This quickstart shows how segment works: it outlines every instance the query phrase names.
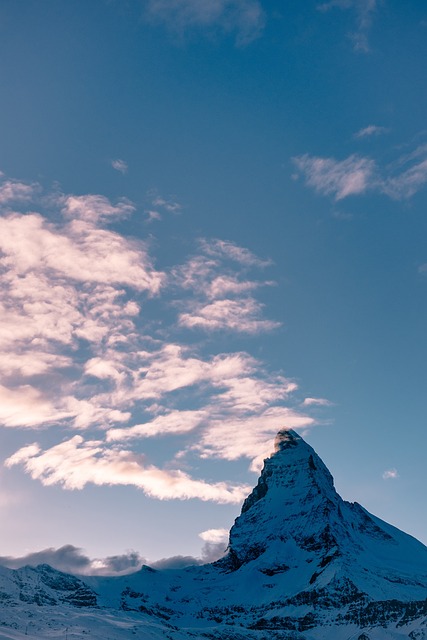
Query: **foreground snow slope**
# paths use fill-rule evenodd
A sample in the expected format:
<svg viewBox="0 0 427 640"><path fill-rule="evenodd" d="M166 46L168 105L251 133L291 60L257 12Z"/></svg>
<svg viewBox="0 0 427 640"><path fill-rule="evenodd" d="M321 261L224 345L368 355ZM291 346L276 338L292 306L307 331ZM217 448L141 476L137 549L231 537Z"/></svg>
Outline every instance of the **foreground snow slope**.
<svg viewBox="0 0 427 640"><path fill-rule="evenodd" d="M291 430L278 433L274 455L267 459L257 485L243 504L242 511L231 530L227 555L217 563L178 570L155 571L147 566L132 575L113 578L79 578L60 573L45 565L17 570L0 569L0 637L21 639L23 634L37 638L108 638L116 640L130 638L187 640L191 638L212 638L234 640L368 640L427 640L427 548L415 539L370 514L358 504L343 501L334 489L332 476L312 448Z"/></svg>

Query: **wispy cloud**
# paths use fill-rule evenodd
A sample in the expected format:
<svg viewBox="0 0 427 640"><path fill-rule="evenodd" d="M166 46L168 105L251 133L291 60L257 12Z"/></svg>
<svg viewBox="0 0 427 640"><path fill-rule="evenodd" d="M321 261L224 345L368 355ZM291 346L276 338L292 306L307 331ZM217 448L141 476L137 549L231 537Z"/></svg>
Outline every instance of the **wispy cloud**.
<svg viewBox="0 0 427 640"><path fill-rule="evenodd" d="M382 189L384 193L394 199L398 199L398 200L410 198L417 193L420 189L426 185L427 181L427 157L406 170L400 174L395 176L389 177L383 182Z"/></svg>
<svg viewBox="0 0 427 640"><path fill-rule="evenodd" d="M384 471L383 476L382 474L383 479L387 480L390 479L397 479L399 476L398 471L394 468Z"/></svg>
<svg viewBox="0 0 427 640"><path fill-rule="evenodd" d="M356 52L368 53L370 49L368 38L369 32L372 26L373 20L380 4L381 0L330 0L317 6L320 11L328 11L333 8L348 9L353 9L356 13L356 30L349 34Z"/></svg>
<svg viewBox="0 0 427 640"><path fill-rule="evenodd" d="M4 180L0 185L0 206L4 206L13 203L22 203L29 202L39 190L39 185L35 184L26 184L22 182L11 180Z"/></svg>
<svg viewBox="0 0 427 640"><path fill-rule="evenodd" d="M299 172L305 177L306 184L320 194L334 197L336 202L350 196L362 195L368 192L374 192L381 193L395 200L403 200L411 198L427 184L427 145L420 145L411 153L399 158L392 164L381 169L373 159L356 155L352 155L343 160L313 156L307 154L292 158Z"/></svg>
<svg viewBox="0 0 427 640"><path fill-rule="evenodd" d="M200 244L201 248L206 255L218 258L227 258L240 264L247 267L266 267L271 265L271 260L260 258L247 249L229 241L218 239L206 240L208 239L201 239Z"/></svg>
<svg viewBox="0 0 427 640"><path fill-rule="evenodd" d="M102 441L84 441L83 437L77 435L69 440L44 451L36 444L22 448L6 460L6 466L11 467L17 464L23 464L26 470L35 479L39 479L45 487L58 484L67 489L82 489L89 483L97 485L131 485L142 489L148 496L162 500L197 498L204 501L213 501L224 504L241 502L251 488L247 485L234 485L223 482L210 483L192 478L186 473L178 469L161 469L153 465L145 463L144 459L130 451L107 449Z"/></svg>
<svg viewBox="0 0 427 640"><path fill-rule="evenodd" d="M144 211L147 217L147 221L150 222L162 220L164 214L174 214L176 215L181 213L183 208L181 204L174 197L166 198L159 195L155 192L149 192L149 199L150 203L148 208Z"/></svg>
<svg viewBox="0 0 427 640"><path fill-rule="evenodd" d="M259 0L205 0L201 1L197 0L147 0L146 6L147 16L151 21L163 24L169 29L181 34L195 28L207 30L218 29L225 33L236 33L236 43L241 46L249 44L261 34L265 21L265 15Z"/></svg>
<svg viewBox="0 0 427 640"><path fill-rule="evenodd" d="M332 403L328 400L323 398L318 398L308 397L304 399L303 404L305 406L331 406Z"/></svg>
<svg viewBox="0 0 427 640"><path fill-rule="evenodd" d="M296 429L306 427L315 424L313 419L293 409L281 406L276 406L254 412L232 411L228 417L222 417L217 420L212 420L209 428L204 431L198 444L194 445L194 449L200 452L201 457L234 460L245 457L251 460L251 469L256 472L262 467L263 460L271 454L273 450L272 435L282 428Z"/></svg>
<svg viewBox="0 0 427 640"><path fill-rule="evenodd" d="M129 201L124 199L116 205L112 205L106 197L98 195L86 195L84 196L68 196L64 198L64 202L62 210L65 217L69 219L79 219L87 222L91 224L96 224L124 218L130 216L135 210L134 205Z"/></svg>
<svg viewBox="0 0 427 640"><path fill-rule="evenodd" d="M349 196L362 194L371 188L375 180L375 164L373 160L355 155L352 155L345 160L339 161L332 158L322 158L306 154L292 159L300 172L305 176L306 184L322 195L332 195L337 202Z"/></svg>
<svg viewBox="0 0 427 640"><path fill-rule="evenodd" d="M234 300L227 299L217 300L211 303L204 305L198 305L189 313L182 313L179 318L179 323L183 326L191 328L201 328L208 331L214 331L227 329L244 333L255 334L270 330L279 327L280 323L268 320L264 320L260 319L263 305L251 298Z"/></svg>
<svg viewBox="0 0 427 640"><path fill-rule="evenodd" d="M369 125L357 131L354 135L355 138L363 138L385 134L389 131L386 127L375 125Z"/></svg>
<svg viewBox="0 0 427 640"><path fill-rule="evenodd" d="M111 161L111 165L113 169L123 174L127 173L128 169L128 165L124 160L120 159L116 159Z"/></svg>
<svg viewBox="0 0 427 640"><path fill-rule="evenodd" d="M181 288L191 291L194 297L190 304L185 302L186 311L180 314L178 321L181 326L193 329L201 329L206 332L225 330L250 334L257 334L280 327L280 323L263 318L263 305L251 294L260 287L275 285L270 281L261 281L248 278L248 271L267 267L271 262L259 258L247 249L230 242L216 239L210 241L203 239L199 242L201 252L173 271L175 281Z"/></svg>

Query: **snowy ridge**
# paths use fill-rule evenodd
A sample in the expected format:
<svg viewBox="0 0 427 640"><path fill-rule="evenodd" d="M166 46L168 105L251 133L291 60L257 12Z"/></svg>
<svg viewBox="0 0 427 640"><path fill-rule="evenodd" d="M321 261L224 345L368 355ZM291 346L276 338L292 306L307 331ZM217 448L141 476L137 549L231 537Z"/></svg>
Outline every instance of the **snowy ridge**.
<svg viewBox="0 0 427 640"><path fill-rule="evenodd" d="M156 571L146 566L132 575L107 578L80 578L63 574L45 565L17 570L0 569L0 637L21 640L25 634L34 638L109 638L113 640L136 637L148 640L183 640L207 638L234 640L396 640L400 639L427 640L427 548L415 539L370 514L358 504L343 501L335 490L331 474L311 447L293 431L281 431L276 438L275 452L266 461L257 485L242 505L242 511L231 530L227 555L216 563L177 570Z"/></svg>

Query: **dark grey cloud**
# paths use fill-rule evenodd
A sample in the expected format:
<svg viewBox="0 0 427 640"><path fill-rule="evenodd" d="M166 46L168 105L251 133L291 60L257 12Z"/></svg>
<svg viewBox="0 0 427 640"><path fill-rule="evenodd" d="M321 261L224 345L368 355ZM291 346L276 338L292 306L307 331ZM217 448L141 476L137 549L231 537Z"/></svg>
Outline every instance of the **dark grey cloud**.
<svg viewBox="0 0 427 640"><path fill-rule="evenodd" d="M227 545L224 542L216 543L207 542L203 545L200 557L188 556L179 555L161 559L151 564L151 567L158 570L169 569L180 569L189 566L208 564L217 560L225 554Z"/></svg>
<svg viewBox="0 0 427 640"><path fill-rule="evenodd" d="M57 549L49 548L28 554L20 557L0 556L0 565L13 569L17 569L27 565L32 566L36 566L42 564L47 564L60 571L67 573L85 575L122 575L136 571L141 568L145 561L137 552L133 551L120 555L116 555L101 559L92 559L81 551L83 550L72 545L65 545Z"/></svg>

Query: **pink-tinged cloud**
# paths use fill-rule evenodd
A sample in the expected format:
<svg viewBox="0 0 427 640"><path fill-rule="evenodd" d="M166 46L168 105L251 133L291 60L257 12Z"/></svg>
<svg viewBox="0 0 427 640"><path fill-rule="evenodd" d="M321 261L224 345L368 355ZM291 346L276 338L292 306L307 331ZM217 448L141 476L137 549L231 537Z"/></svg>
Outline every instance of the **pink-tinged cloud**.
<svg viewBox="0 0 427 640"><path fill-rule="evenodd" d="M219 239L202 239L200 242L200 247L205 254L214 258L227 259L246 267L266 267L271 265L271 260L263 260L257 256L248 249L240 246L232 242Z"/></svg>
<svg viewBox="0 0 427 640"><path fill-rule="evenodd" d="M198 498L203 501L211 501L223 504L239 503L248 494L250 487L246 485L232 485L225 482L209 483L191 478L188 474L178 470L165 470L146 464L142 457L125 450L109 449L100 441L84 441L80 435L44 451L36 444L19 450L6 461L6 467L22 464L33 479L38 479L44 486L60 485L67 489L82 489L89 483L97 485L131 485L142 489L148 496L162 500Z"/></svg>
<svg viewBox="0 0 427 640"><path fill-rule="evenodd" d="M11 203L26 203L31 201L34 196L39 190L39 185L35 184L28 184L11 180L5 180L0 186L0 206L8 205Z"/></svg>
<svg viewBox="0 0 427 640"><path fill-rule="evenodd" d="M361 195L374 186L376 169L374 161L368 158L352 155L345 160L339 161L332 158L322 158L306 154L292 159L297 168L305 177L306 184L322 195L332 195L338 201L352 195Z"/></svg>
<svg viewBox="0 0 427 640"><path fill-rule="evenodd" d="M260 316L263 308L262 304L258 302L252 297L237 300L231 299L215 300L214 302L204 305L197 305L191 312L179 314L179 325L190 328L198 328L207 331L227 330L251 334L256 334L272 330L279 327L281 323L273 321L261 319Z"/></svg>
<svg viewBox="0 0 427 640"><path fill-rule="evenodd" d="M234 415L224 416L217 420L212 420L209 425L203 432L199 442L195 447L202 457L210 458L211 457L229 460L234 460L244 457L252 460L252 468L258 469L260 462L273 451L274 438L279 430L284 428L295 429L309 426L314 424L314 419L288 407L276 406L271 407L252 415L238 412Z"/></svg>
<svg viewBox="0 0 427 640"><path fill-rule="evenodd" d="M308 397L304 399L303 404L305 406L331 406L332 403L328 400L323 398L318 398Z"/></svg>
<svg viewBox="0 0 427 640"><path fill-rule="evenodd" d="M82 220L74 220L64 227L58 227L49 223L39 214L19 215L15 214L0 219L0 249L4 255L2 265L21 276L28 272L42 272L44 277L56 278L65 278L82 283L98 283L130 286L138 290L146 290L153 294L158 292L164 280L163 274L154 270L149 260L147 252L144 246L128 240L113 232L96 228Z"/></svg>
<svg viewBox="0 0 427 640"><path fill-rule="evenodd" d="M389 130L385 127L376 125L369 125L357 131L354 135L355 138L365 138L369 137L376 136L388 133Z"/></svg>
<svg viewBox="0 0 427 640"><path fill-rule="evenodd" d="M424 159L403 172L399 175L387 178L383 183L382 187L382 191L387 195L394 199L399 200L411 198L414 195L423 187L427 184L427 159Z"/></svg>
<svg viewBox="0 0 427 640"><path fill-rule="evenodd" d="M35 427L40 425L52 423L70 416L69 412L64 411L57 407L46 397L38 390L29 385L23 385L10 388L0 385L0 422L3 426L10 427L26 426L27 427Z"/></svg>
<svg viewBox="0 0 427 640"><path fill-rule="evenodd" d="M135 206L129 201L125 199L121 201L116 205L112 205L108 198L100 195L91 195L77 196L71 195L65 197L62 212L65 218L72 220L77 219L83 220L92 224L104 223L112 220L116 220L128 217L135 211Z"/></svg>
<svg viewBox="0 0 427 640"><path fill-rule="evenodd" d="M111 429L107 432L106 437L108 442L124 441L137 438L153 437L158 435L179 434L190 432L197 428L207 416L206 411L200 410L175 410L164 415L160 415L148 422L121 429Z"/></svg>

